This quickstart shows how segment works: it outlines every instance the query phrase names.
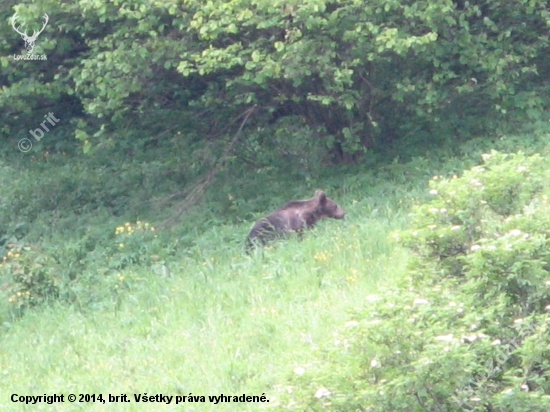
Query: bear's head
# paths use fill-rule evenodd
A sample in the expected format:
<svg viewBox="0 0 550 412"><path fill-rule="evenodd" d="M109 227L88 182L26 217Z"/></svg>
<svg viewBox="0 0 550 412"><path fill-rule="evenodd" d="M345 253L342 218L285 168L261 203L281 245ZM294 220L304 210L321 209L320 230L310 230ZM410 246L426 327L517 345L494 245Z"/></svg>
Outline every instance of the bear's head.
<svg viewBox="0 0 550 412"><path fill-rule="evenodd" d="M315 198L318 202L318 206L317 210L321 217L328 217L338 219L344 219L345 213L332 199L328 198L324 192L318 189L315 193Z"/></svg>

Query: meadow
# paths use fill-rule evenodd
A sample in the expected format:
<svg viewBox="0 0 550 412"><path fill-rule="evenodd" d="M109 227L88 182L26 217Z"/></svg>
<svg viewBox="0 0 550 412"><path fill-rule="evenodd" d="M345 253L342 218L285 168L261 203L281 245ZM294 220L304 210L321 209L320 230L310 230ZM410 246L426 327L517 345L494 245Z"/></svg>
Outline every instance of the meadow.
<svg viewBox="0 0 550 412"><path fill-rule="evenodd" d="M79 275L64 284L66 294L39 305L15 309L18 297L2 291L2 324L0 328L0 409L9 410L170 411L232 411L278 409L280 405L274 389L281 390L288 376L303 374L315 360L314 351L337 338L335 330L355 320L351 313L358 308L368 308L370 295L406 273L411 252L393 242L392 233L408 226L410 207L428 197L427 181L435 176L456 173L459 168L475 164L495 141L484 139L463 148L465 155L452 155L444 150L368 170L362 174L347 169L289 188L288 195L299 191L308 197L314 188L323 188L348 213L343 221L325 219L301 241L292 238L246 255L243 242L253 220L231 221L231 217L214 224L207 218L216 215L216 206L205 202L171 231L158 229L130 244L138 228L153 227L154 212L129 218L136 211L118 216L104 212L59 211L56 222L57 231L70 240L61 247L63 236L54 237L50 223L29 229L28 238L43 239L44 233L51 233L51 241L69 253L67 262L57 257L58 282L67 263L81 264ZM79 256L74 235L80 228L93 226L95 221L98 233L109 233L98 244L113 243L110 249L97 247L85 257ZM27 175L20 174L21 163L4 159L4 185L20 186L44 165L40 161L25 165ZM26 405L10 401L13 393L19 396L65 394L65 403ZM42 183L78 166L66 164L67 159L51 157L45 160L51 174L41 175ZM268 403L209 402L209 395L266 396ZM105 251L134 247L139 259L123 265L107 267L107 259L125 260ZM133 395L148 395L187 396L185 404L136 402ZM67 402L67 394L103 395L104 402ZM172 255L160 256L142 244L152 238L160 247L174 250ZM264 182L265 187L288 185L283 175ZM38 248L30 242L11 263ZM108 402L109 396L127 394L129 402ZM545 134L531 145L531 150L544 146ZM126 245L118 237L127 227L134 228L126 234ZM214 211L200 222L198 216L210 207ZM28 195L46 197L52 194L31 190ZM261 193L274 208L279 205L265 193ZM83 227L70 230L75 221ZM257 218L268 210L256 210ZM176 245L173 238L187 239ZM235 193L235 187L226 187L227 192ZM88 167L84 158L79 168ZM36 221L46 222L43 214ZM75 196L75 190L64 195Z"/></svg>

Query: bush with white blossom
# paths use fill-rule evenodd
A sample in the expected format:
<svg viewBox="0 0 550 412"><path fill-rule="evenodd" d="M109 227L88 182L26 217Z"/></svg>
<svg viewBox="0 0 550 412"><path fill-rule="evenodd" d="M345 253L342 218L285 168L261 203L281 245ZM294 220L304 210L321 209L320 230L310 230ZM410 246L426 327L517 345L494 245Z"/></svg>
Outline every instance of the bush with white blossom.
<svg viewBox="0 0 550 412"><path fill-rule="evenodd" d="M526 157L521 153L509 155L493 152L483 156L484 164L465 172L462 177L434 178L430 183L431 201L414 209L410 229L393 235L399 242L414 252L408 273L395 284L367 297L365 302L316 354L317 362L311 363L303 374L289 374L288 390L278 398L278 407L285 410L338 411L504 411L525 412L550 410L550 208L546 197L550 190L549 162L541 156Z"/></svg>

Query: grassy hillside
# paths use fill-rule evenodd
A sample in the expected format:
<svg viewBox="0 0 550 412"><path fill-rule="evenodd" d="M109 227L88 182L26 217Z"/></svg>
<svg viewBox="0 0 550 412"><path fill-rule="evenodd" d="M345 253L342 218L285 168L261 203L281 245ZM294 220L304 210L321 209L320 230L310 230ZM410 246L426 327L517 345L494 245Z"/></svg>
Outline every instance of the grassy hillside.
<svg viewBox="0 0 550 412"><path fill-rule="evenodd" d="M159 218L159 209L145 203L147 198L177 187L177 179L161 178L162 186L149 177L147 182L128 187L135 177L130 171L113 182L108 169L102 171L94 164L97 160L52 158L32 163L3 159L2 184L10 195L3 200L4 223L14 230L4 236L12 236L16 228L25 232L17 241L21 248L18 258L9 258L11 271L42 263L41 271L63 286L59 300L23 311L12 303L20 298L4 290L0 307L3 323L0 328L0 407L4 410L140 410L237 411L269 408L277 403L269 391L314 360L310 352L332 338L333 330L350 320L350 310L368 305L367 297L382 282L390 282L405 272L409 253L392 242L390 233L406 226L410 205L426 195L427 179L436 174L453 174L479 161L479 154L494 144L490 139L452 151L442 150L429 156L339 170L331 169L289 186L290 176L271 174L258 181L245 174L221 178L206 196L206 202L185 214L172 231L162 230L144 234L136 230L123 245L115 229L128 223L137 228L137 220L153 222ZM311 196L315 188L323 188L347 213L345 221L324 220L300 242L293 238L248 256L243 253L243 240L254 218L302 192L301 198ZM204 395L206 402L167 405L135 402L133 394ZM65 394L66 403L24 406L10 401L11 394L36 395ZM118 395L128 393L131 403L69 403L66 398L68 394ZM271 403L209 403L208 395L266 395ZM534 149L545 143L519 136ZM17 210L25 212L25 223L17 222ZM218 199L232 199L237 192L243 195L225 205ZM105 193L104 179L111 184ZM251 185L238 187L249 179ZM248 206L244 193L250 193ZM260 194L255 185L265 188Z"/></svg>
<svg viewBox="0 0 550 412"><path fill-rule="evenodd" d="M310 349L327 339L331 326L346 323L348 308L364 304L366 295L373 291L378 281L390 279L403 269L407 256L390 243L386 234L403 223L403 218L391 219L398 209L377 210L365 201L353 203L353 196L347 196L347 221L325 221L301 242L291 240L249 257L237 245L227 245L224 240L235 232L245 233L246 227L228 225L214 228L197 239L198 245L184 252L180 261L171 265L154 265L148 268L133 268L120 272L113 290L116 297L108 306L91 311L78 311L69 305L58 305L29 313L22 319L11 324L4 324L1 343L0 365L5 377L5 383L0 390L1 407L16 408L9 400L10 394L77 393L156 393L189 395L249 394L270 396L268 388L307 359ZM185 410L256 410L257 404L223 405L200 404L187 406ZM114 410L176 410L175 406L150 406L131 403L110 406ZM61 410L75 408L69 404L57 407ZM101 403L90 410L106 408Z"/></svg>
<svg viewBox="0 0 550 412"><path fill-rule="evenodd" d="M335 226L326 227L300 244L291 242L266 252L264 257L245 258L238 250L230 251L222 245L202 262L190 260L173 267L170 273L148 270L126 271L120 278L121 297L111 307L91 313L78 312L67 306L57 306L31 314L3 331L0 363L5 379L0 392L3 408L15 408L7 400L11 394L74 393L131 393L199 395L238 394L269 395L268 388L306 359L310 348L324 342L332 325L345 323L347 309L364 304L366 294L374 290L377 281L390 278L403 268L406 258L388 243L385 234L392 226L381 219L348 226L351 232L344 236L335 235ZM175 407L137 405L139 404L110 406L111 410L175 410ZM222 405L221 410L255 410L257 405ZM187 406L185 410L220 410L220 406L200 404ZM90 410L101 410L105 405L97 405Z"/></svg>

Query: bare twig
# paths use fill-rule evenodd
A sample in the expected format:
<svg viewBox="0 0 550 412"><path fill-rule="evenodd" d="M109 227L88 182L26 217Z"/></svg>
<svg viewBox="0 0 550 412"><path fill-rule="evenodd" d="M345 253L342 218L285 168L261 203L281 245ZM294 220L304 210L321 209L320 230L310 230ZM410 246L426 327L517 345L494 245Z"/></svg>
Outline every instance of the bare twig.
<svg viewBox="0 0 550 412"><path fill-rule="evenodd" d="M235 122L240 118L244 117L239 128L232 139L227 146L219 159L213 168L194 185L190 188L170 195L161 199L159 199L153 201L163 203L177 196L184 196L184 199L179 203L175 212L169 218L157 225L158 228L170 226L180 217L182 213L196 202L204 192L205 188L213 181L222 167L224 162L230 153L238 139L245 124L257 106L255 104L233 120L230 124Z"/></svg>

